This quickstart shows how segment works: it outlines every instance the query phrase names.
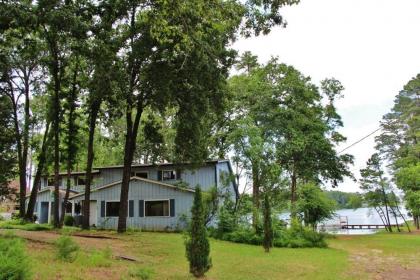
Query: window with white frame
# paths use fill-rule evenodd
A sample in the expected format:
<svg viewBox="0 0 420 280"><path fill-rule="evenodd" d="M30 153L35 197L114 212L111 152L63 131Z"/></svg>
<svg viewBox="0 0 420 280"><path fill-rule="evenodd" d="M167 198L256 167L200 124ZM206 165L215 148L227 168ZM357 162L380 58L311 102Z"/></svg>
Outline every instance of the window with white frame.
<svg viewBox="0 0 420 280"><path fill-rule="evenodd" d="M152 200L150 201L145 201L144 208L145 206L145 216L148 217L168 217L169 215L169 200Z"/></svg>

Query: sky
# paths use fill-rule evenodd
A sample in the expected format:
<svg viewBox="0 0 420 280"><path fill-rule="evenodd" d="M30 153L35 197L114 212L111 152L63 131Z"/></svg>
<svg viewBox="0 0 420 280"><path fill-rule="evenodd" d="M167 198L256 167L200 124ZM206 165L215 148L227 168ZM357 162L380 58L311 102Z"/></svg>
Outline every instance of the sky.
<svg viewBox="0 0 420 280"><path fill-rule="evenodd" d="M250 51L259 57L259 62L264 63L274 56L278 56L280 61L294 66L318 85L321 80L333 77L341 81L345 88L343 98L337 102L337 109L343 120L345 126L339 131L347 137L347 142L336 148L339 151L377 129L382 116L390 111L395 96L411 78L420 72L420 0L301 0L300 4L283 8L282 13L288 24L286 28L274 28L269 35L237 40L232 46L240 52ZM359 171L374 151L374 137L378 132L346 151L355 156L355 164L351 168L357 178L361 177ZM349 179L338 185L338 190L352 192L360 191L358 184Z"/></svg>

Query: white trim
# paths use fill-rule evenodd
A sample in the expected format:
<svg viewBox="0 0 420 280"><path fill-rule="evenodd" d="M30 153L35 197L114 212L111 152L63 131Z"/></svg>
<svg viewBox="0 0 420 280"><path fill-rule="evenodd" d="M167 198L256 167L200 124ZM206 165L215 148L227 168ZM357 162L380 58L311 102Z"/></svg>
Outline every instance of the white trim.
<svg viewBox="0 0 420 280"><path fill-rule="evenodd" d="M144 218L166 218L171 217L170 214L170 207L171 207L170 203L170 199L146 199L148 200L144 200L143 207ZM145 211L146 202L148 202L149 201L168 201L168 216L146 216L146 209Z"/></svg>
<svg viewBox="0 0 420 280"><path fill-rule="evenodd" d="M156 181L154 180L137 177L132 177L131 176L130 181L135 180L142 181L166 187L181 191L191 192L193 193L196 191L192 189L183 188L180 188L176 186L169 184L164 183L160 181ZM122 181L120 180L101 187L96 188L91 190L91 193L107 188L117 185L122 183ZM69 198L69 199L73 199L84 195L84 191L83 193L79 193L70 197Z"/></svg>
<svg viewBox="0 0 420 280"><path fill-rule="evenodd" d="M98 224L98 200L90 200L89 203L89 225L90 223L90 218L92 217L91 212L91 203L94 202L95 202L96 206L95 204L96 212L95 210L96 214L96 217L94 217L94 221L96 222L91 224L97 226Z"/></svg>

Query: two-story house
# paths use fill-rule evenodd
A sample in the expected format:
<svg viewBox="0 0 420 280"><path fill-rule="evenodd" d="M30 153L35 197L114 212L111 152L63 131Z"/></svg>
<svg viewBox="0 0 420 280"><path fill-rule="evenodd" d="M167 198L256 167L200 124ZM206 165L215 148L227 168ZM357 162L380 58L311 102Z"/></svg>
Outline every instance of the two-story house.
<svg viewBox="0 0 420 280"><path fill-rule="evenodd" d="M232 168L229 160L214 160L205 162L201 167L194 168L188 164L174 164L170 163L150 164L137 164L132 166L129 189L127 227L151 230L173 230L182 226L181 217L189 216L192 205L195 188L199 185L203 191L208 191L214 187L223 192L229 192L233 199L238 198L238 188L232 176ZM118 223L121 185L123 166L94 167L92 187L90 198L90 225L102 228L116 228ZM52 177L45 176L42 180L40 189L35 207L35 212L40 223L46 223L52 221L53 209L53 182ZM85 202L84 197L85 172L72 172L71 177L71 189L69 203L66 207L66 215L72 215L80 220L82 213L82 207ZM67 174L60 172L60 201L64 198Z"/></svg>

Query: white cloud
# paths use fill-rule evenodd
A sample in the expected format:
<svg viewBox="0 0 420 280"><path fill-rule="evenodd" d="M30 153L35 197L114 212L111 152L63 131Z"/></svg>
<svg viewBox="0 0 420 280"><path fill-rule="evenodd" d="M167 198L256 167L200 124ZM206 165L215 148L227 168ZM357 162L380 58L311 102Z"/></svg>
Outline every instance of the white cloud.
<svg viewBox="0 0 420 280"><path fill-rule="evenodd" d="M349 140L338 149L343 148L363 137L378 127L381 117L390 110L394 97L407 81L420 72L420 0L403 0L397 1L385 0L302 0L300 4L282 9L288 24L287 29L275 28L269 35L239 40L233 46L240 51L251 51L259 57L260 62L265 62L272 56L278 56L280 61L294 66L306 75L311 76L316 83L327 77L334 77L340 80L346 88L344 92L345 97L337 104L345 126L342 131ZM356 176L374 150L373 136L347 151L355 156L355 164L354 169ZM358 185L348 180L339 186L340 191L358 191Z"/></svg>

